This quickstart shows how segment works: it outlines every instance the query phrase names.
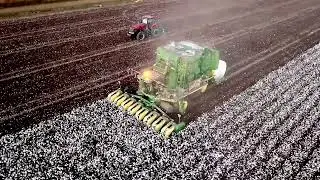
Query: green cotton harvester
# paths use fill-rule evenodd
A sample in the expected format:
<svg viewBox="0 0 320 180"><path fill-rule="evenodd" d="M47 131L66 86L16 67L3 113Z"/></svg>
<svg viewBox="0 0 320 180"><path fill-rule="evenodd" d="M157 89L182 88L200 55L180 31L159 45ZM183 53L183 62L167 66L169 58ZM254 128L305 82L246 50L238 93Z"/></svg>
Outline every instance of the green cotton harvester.
<svg viewBox="0 0 320 180"><path fill-rule="evenodd" d="M156 51L156 61L154 65L145 69L138 73L137 77L139 85L138 89L134 94L126 92L122 87L108 95L108 101L120 107L134 117L165 137L168 138L174 133L178 133L185 128L186 122L183 118L176 122L168 114L176 114L180 117L184 115L188 110L188 97L194 93L205 92L209 84L217 84L223 80L226 70L227 65L224 61L220 60L219 52L218 50L200 46L190 41L182 41L178 42L173 42L164 46L158 47Z"/></svg>

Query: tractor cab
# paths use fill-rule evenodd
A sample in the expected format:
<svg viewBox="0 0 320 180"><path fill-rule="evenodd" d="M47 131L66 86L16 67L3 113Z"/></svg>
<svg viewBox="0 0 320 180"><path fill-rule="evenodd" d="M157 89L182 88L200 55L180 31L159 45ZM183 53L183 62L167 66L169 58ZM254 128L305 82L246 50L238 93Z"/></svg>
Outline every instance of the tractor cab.
<svg viewBox="0 0 320 180"><path fill-rule="evenodd" d="M155 17L154 16L146 15L148 16L143 16L139 22L139 23L144 24L145 24L148 29L150 29L151 25L155 23L157 21Z"/></svg>
<svg viewBox="0 0 320 180"><path fill-rule="evenodd" d="M139 23L148 24L148 18L145 18L139 21L141 22Z"/></svg>

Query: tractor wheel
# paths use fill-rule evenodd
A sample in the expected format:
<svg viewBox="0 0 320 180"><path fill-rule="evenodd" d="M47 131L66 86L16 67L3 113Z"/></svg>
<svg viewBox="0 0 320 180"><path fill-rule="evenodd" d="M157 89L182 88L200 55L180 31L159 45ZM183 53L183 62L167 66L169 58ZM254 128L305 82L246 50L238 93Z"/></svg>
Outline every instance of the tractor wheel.
<svg viewBox="0 0 320 180"><path fill-rule="evenodd" d="M161 35L161 30L159 29L156 29L152 30L152 35L153 37L157 37Z"/></svg>
<svg viewBox="0 0 320 180"><path fill-rule="evenodd" d="M144 31L139 31L141 32L137 33L136 38L137 40L141 41L145 39L146 37L146 35Z"/></svg>

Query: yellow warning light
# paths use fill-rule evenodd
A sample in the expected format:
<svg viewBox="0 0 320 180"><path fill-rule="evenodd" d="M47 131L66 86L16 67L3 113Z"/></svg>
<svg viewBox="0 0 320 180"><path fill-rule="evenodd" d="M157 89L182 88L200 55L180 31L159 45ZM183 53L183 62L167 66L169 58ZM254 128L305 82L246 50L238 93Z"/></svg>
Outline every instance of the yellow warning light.
<svg viewBox="0 0 320 180"><path fill-rule="evenodd" d="M152 71L150 70L146 70L144 71L142 76L145 81L151 81L152 79Z"/></svg>

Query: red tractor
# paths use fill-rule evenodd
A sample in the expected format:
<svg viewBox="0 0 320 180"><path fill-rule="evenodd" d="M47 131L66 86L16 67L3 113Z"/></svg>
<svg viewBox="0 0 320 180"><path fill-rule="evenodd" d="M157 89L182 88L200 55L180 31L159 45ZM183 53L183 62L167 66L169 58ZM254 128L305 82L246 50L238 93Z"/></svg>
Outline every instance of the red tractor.
<svg viewBox="0 0 320 180"><path fill-rule="evenodd" d="M145 15L147 16L143 16L139 23L135 24L131 26L127 35L133 40L143 40L147 38L148 37L156 37L163 34L163 33L167 32L166 28L162 25L160 24L158 19L153 16L149 15Z"/></svg>

